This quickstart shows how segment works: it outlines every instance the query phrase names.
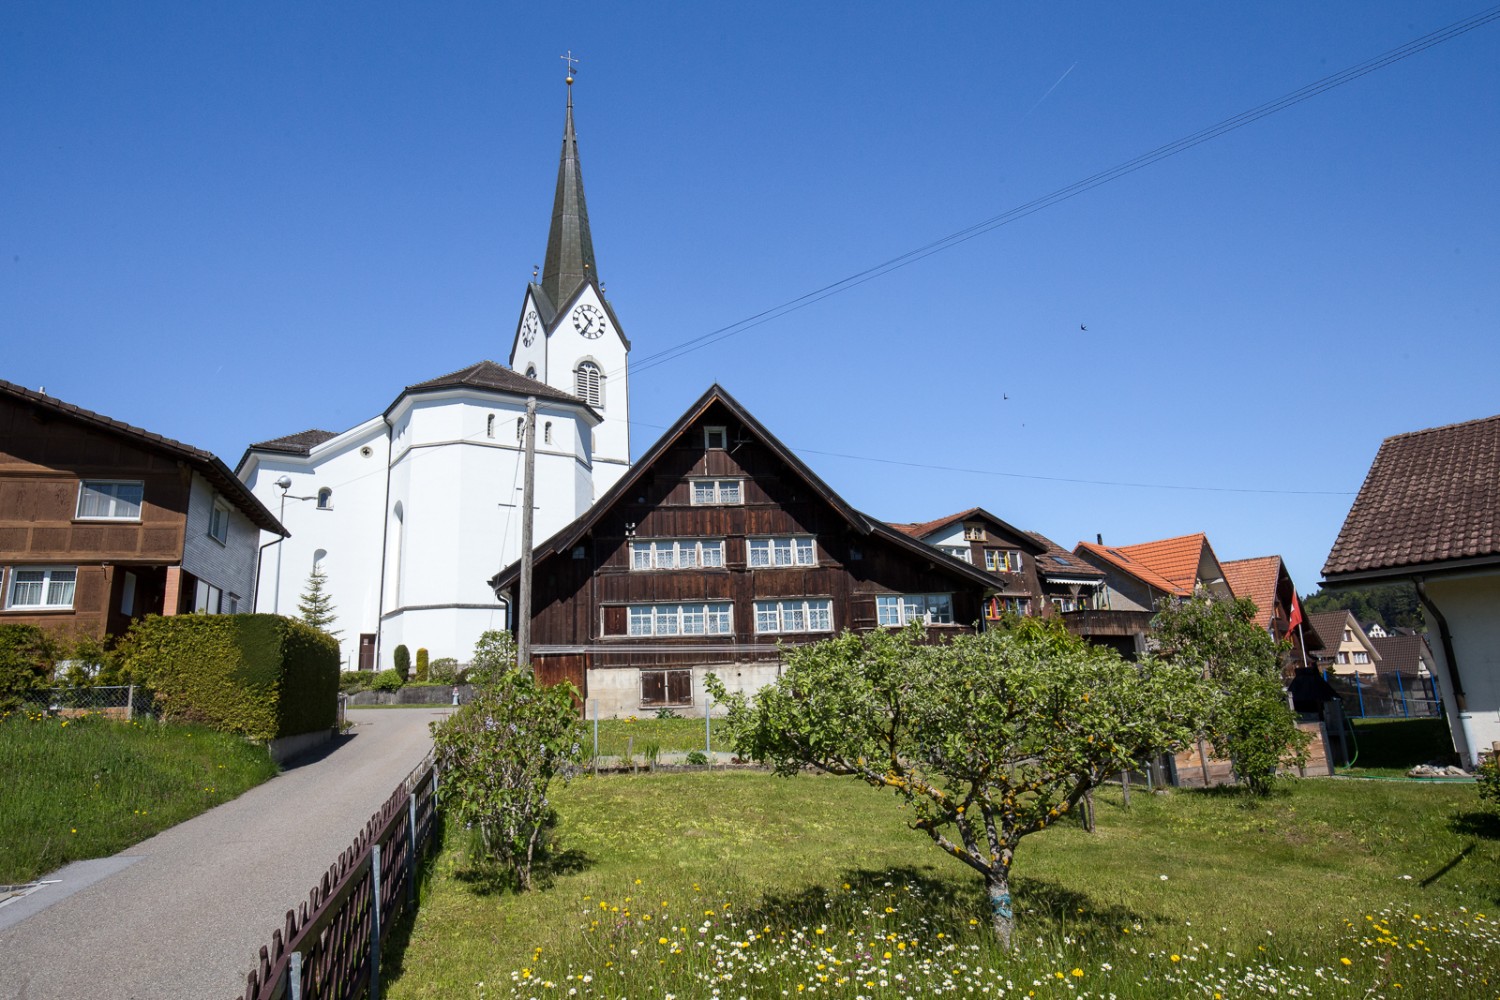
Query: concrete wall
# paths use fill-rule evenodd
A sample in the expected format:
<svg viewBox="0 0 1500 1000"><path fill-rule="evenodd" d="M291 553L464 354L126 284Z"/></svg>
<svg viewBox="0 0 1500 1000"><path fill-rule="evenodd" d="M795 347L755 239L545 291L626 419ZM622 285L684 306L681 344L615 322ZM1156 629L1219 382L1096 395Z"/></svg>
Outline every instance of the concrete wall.
<svg viewBox="0 0 1500 1000"><path fill-rule="evenodd" d="M1438 680L1455 745L1464 767L1474 766L1480 753L1490 753L1493 744L1500 740L1500 569L1459 576L1429 579L1426 585L1427 595L1444 617L1451 632L1455 658L1466 697L1467 711L1459 714L1449 679L1449 670L1437 623L1429 615L1427 623L1436 664L1434 674Z"/></svg>

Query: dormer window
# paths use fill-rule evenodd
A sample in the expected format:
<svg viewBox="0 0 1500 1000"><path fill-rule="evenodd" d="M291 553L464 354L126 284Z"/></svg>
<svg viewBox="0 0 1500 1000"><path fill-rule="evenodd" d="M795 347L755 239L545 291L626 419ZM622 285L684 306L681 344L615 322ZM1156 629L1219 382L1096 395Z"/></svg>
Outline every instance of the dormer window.
<svg viewBox="0 0 1500 1000"><path fill-rule="evenodd" d="M968 541L986 541L986 534L983 525L971 524L964 525L964 538Z"/></svg>

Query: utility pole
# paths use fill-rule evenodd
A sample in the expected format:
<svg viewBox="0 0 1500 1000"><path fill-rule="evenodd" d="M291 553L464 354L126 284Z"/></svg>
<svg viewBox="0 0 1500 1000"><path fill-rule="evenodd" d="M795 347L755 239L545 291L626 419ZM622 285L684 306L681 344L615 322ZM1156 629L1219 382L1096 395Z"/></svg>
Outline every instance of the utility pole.
<svg viewBox="0 0 1500 1000"><path fill-rule="evenodd" d="M518 603L515 612L515 635L517 646L517 665L524 672L531 674L531 647L530 628L532 601L533 528L535 447L536 397L530 396L527 400L524 434L524 462L523 511L521 533L521 558Z"/></svg>

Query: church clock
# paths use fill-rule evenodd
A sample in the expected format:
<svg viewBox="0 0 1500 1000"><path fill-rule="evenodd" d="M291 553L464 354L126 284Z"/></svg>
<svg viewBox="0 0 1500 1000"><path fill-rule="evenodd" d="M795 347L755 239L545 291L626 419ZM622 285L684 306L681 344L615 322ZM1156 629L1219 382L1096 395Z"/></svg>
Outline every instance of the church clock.
<svg viewBox="0 0 1500 1000"><path fill-rule="evenodd" d="M604 315L600 309L592 304L582 304L572 314L574 328L584 337L590 339L597 339L603 335L608 325Z"/></svg>
<svg viewBox="0 0 1500 1000"><path fill-rule="evenodd" d="M521 338L523 345L528 347L532 345L539 330L539 319L537 313L529 310L523 321L521 332Z"/></svg>

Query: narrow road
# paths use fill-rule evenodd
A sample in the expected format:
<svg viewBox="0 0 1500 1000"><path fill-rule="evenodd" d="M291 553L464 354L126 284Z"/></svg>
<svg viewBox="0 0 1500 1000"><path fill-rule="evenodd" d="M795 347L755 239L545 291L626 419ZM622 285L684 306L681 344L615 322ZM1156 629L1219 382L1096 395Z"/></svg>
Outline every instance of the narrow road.
<svg viewBox="0 0 1500 1000"><path fill-rule="evenodd" d="M0 1000L164 1000L229 1000L243 993L247 973L287 910L297 906L398 784L431 748L428 723L447 714L447 709L350 710L351 733L246 794L105 860L73 864L48 877L63 880L0 908Z"/></svg>

